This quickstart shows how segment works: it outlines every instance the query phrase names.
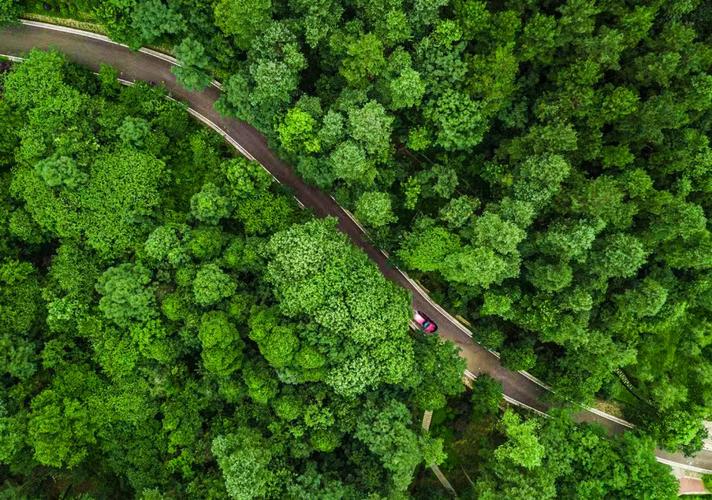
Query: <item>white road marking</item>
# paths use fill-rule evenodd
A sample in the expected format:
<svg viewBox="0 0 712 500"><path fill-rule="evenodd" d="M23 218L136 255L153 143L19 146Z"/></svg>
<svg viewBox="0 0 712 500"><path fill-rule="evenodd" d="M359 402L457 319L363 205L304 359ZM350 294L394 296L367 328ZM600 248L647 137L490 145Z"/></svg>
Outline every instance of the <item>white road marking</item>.
<svg viewBox="0 0 712 500"><path fill-rule="evenodd" d="M34 27L72 34L98 40L107 43L123 47L131 50L129 46L115 41L104 35L84 30L37 21L28 20L24 19L20 19L21 24ZM137 51L165 61L175 66L182 66L182 64L174 57L169 54L149 48L141 47ZM214 87L222 90L223 86L218 80L212 80L210 84Z"/></svg>
<svg viewBox="0 0 712 500"><path fill-rule="evenodd" d="M505 394L503 394L503 399L509 403L526 409L546 418L550 418L549 415L539 410L508 396Z"/></svg>
<svg viewBox="0 0 712 500"><path fill-rule="evenodd" d="M635 428L634 424L615 416L602 411L595 408L587 407L583 407L588 411L605 419L613 421L623 426L631 429Z"/></svg>
<svg viewBox="0 0 712 500"><path fill-rule="evenodd" d="M368 234L366 230L361 224L349 210L345 208L340 206L342 210L347 216L364 234Z"/></svg>
<svg viewBox="0 0 712 500"><path fill-rule="evenodd" d="M551 386L550 386L531 374L521 369L518 373L533 382L551 392L554 392ZM498 358L500 357L499 354L494 351L489 351L492 353Z"/></svg>
<svg viewBox="0 0 712 500"><path fill-rule="evenodd" d="M712 470L699 467L689 464L680 462L676 462L671 460L665 459L656 455L656 460L661 463L669 466L675 468L682 469L687 471L700 473L703 474L708 474L712 473Z"/></svg>
<svg viewBox="0 0 712 500"><path fill-rule="evenodd" d="M256 161L254 157L241 145L226 132L212 121L192 108L187 107L187 111L193 116L215 131L220 135L231 145L247 158L253 161ZM279 183L276 177L265 167L260 163L261 166Z"/></svg>
<svg viewBox="0 0 712 500"><path fill-rule="evenodd" d="M520 407L524 408L546 418L551 418L548 414L519 401L503 393L502 395L504 400L510 404ZM477 379L477 376L468 370L464 370L464 376L473 381Z"/></svg>
<svg viewBox="0 0 712 500"><path fill-rule="evenodd" d="M110 38L104 35L84 30L37 21L28 20L24 19L20 19L21 24L34 27L67 33L94 39L111 44L129 48L127 45L111 40Z"/></svg>

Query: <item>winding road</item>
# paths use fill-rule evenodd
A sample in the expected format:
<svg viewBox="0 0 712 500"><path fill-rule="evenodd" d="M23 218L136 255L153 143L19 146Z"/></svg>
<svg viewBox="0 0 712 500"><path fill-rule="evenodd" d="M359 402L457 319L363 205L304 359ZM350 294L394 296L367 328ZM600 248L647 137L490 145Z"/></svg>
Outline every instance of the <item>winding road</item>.
<svg viewBox="0 0 712 500"><path fill-rule="evenodd" d="M146 49L135 52L98 34L31 21L23 21L22 25L0 28L0 54L21 59L31 48L49 49L54 47L66 54L71 60L96 71L101 63L109 64L120 71L120 78L127 83L140 80L164 84L172 97L188 104L191 114L221 134L226 140L243 154L257 161L272 174L277 181L291 188L299 203L311 209L318 216L335 216L339 222L339 228L377 264L383 275L412 292L414 308L423 311L439 325L439 335L457 344L467 362L466 377L471 379L482 373L488 373L502 383L505 400L542 414L551 406L547 403L548 387L525 372L514 372L503 367L497 355L473 341L471 332L430 298L424 289L388 261L387 255L372 245L357 221L330 196L307 184L285 163L270 150L264 137L255 129L246 123L221 116L213 107L220 94L220 86L217 82L200 92L190 92L176 82L170 68L177 62L168 55ZM704 450L692 458L656 450L658 461L686 471L701 473L712 473L712 452ZM634 426L616 417L592 408L584 408L576 414L576 420L599 423L612 433L619 433Z"/></svg>

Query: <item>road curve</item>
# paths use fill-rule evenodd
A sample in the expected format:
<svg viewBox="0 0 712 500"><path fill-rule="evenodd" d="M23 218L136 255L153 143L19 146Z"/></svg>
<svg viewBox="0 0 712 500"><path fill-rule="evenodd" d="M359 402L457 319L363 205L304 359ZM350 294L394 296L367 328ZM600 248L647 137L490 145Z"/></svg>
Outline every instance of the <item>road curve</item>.
<svg viewBox="0 0 712 500"><path fill-rule="evenodd" d="M412 292L414 308L423 311L438 324L440 336L454 342L467 362L467 372L471 378L486 372L502 383L505 399L509 402L537 412L546 412L550 405L547 401L550 392L547 386L528 374L509 370L502 366L497 355L473 341L471 332L431 299L423 288L390 263L384 253L373 246L362 229L349 212L339 206L333 198L305 182L284 162L270 150L263 135L246 123L221 116L212 106L221 94L217 82L200 92L190 92L178 84L170 70L176 60L165 54L147 49L135 52L98 34L42 23L23 21L22 25L0 28L0 54L20 58L33 48L47 49L55 48L66 54L69 59L96 71L102 63L109 64L119 71L121 79L128 82L140 80L164 84L173 98L188 103L191 114L217 131L240 152L262 164L279 182L291 188L299 203L310 208L318 217L332 216L338 218L338 227L376 263L383 275ZM704 450L692 458L657 450L656 455L660 462L692 472L712 473L712 452ZM619 433L631 427L630 423L594 409L586 408L576 414L576 420L599 423L612 433Z"/></svg>

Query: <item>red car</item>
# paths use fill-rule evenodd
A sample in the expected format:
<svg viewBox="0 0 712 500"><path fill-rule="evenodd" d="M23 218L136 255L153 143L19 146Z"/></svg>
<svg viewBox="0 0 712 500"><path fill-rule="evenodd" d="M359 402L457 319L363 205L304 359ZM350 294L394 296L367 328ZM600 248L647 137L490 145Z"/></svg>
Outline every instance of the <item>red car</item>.
<svg viewBox="0 0 712 500"><path fill-rule="evenodd" d="M424 332L429 333L435 333L438 328L437 326L428 316L421 312L416 310L414 314L414 320L420 327Z"/></svg>

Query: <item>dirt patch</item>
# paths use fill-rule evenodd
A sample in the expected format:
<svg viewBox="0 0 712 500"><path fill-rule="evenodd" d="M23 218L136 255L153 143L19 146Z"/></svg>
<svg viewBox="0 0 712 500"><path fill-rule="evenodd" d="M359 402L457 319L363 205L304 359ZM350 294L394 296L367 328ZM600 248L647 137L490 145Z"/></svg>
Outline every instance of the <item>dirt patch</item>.
<svg viewBox="0 0 712 500"><path fill-rule="evenodd" d="M620 418L624 418L624 414L621 406L616 403L608 401L600 400L595 400L594 408Z"/></svg>

